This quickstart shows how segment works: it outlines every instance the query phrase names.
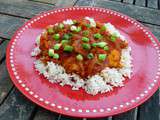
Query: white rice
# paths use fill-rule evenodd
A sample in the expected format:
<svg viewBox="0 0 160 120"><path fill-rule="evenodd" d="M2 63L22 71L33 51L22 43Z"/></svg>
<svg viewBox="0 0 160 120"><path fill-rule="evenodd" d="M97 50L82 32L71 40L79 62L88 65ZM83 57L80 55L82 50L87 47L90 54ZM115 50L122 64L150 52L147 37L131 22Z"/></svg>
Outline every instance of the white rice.
<svg viewBox="0 0 160 120"><path fill-rule="evenodd" d="M74 22L70 19L66 19L68 20L63 21L63 24L70 25L74 24Z"/></svg>
<svg viewBox="0 0 160 120"><path fill-rule="evenodd" d="M38 73L41 74L45 76L49 82L54 83L59 83L61 86L68 85L72 87L72 90L78 90L81 88L85 90L88 94L95 95L99 93L105 93L113 90L114 87L120 87L124 86L125 77L131 78L132 67L132 63L131 65L132 60L131 55L131 48L129 47L127 48L122 50L120 63L121 63L123 67L121 69L109 68L108 67L104 69L99 73L93 76L91 76L85 79L81 79L77 74L67 74L64 68L61 66L55 63L51 62L47 62L47 63L46 67L40 60L36 60L34 63L36 70L40 72ZM126 40L112 24L108 23L106 24L107 30L109 30L111 34L115 34L116 32L116 35L123 38L123 40ZM37 56L40 52L40 51L39 47L36 47L31 54L33 56ZM67 20L69 21L65 21L65 23L69 23L70 24L72 23L71 20ZM37 42L37 46L39 46L39 42Z"/></svg>
<svg viewBox="0 0 160 120"><path fill-rule="evenodd" d="M31 51L31 56L37 56L41 51L39 47L37 46L38 47L34 48L32 52Z"/></svg>
<svg viewBox="0 0 160 120"><path fill-rule="evenodd" d="M119 37L124 41L126 41L125 37L122 35L120 33L111 23L106 23L105 26L110 33L110 34L115 35L118 37Z"/></svg>

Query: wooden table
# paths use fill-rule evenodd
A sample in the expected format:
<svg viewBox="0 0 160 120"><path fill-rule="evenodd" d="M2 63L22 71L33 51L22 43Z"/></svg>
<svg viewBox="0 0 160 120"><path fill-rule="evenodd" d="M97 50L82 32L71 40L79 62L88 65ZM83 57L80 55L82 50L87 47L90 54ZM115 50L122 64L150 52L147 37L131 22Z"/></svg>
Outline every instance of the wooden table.
<svg viewBox="0 0 160 120"><path fill-rule="evenodd" d="M148 26L155 36L160 40L160 0L4 0L0 0L0 120L71 120L79 120L79 118L73 118L62 115L48 111L40 107L33 103L21 94L15 87L11 81L6 68L5 61L6 60L5 55L6 51L6 47L13 34L16 30L19 27L25 22L37 14L47 10L53 9L58 7L73 6L94 6L108 8L121 12L130 16L134 18L146 26ZM114 116L104 118L94 119L97 120L160 120L160 90L158 90L150 99L140 106L134 109L122 114Z"/></svg>

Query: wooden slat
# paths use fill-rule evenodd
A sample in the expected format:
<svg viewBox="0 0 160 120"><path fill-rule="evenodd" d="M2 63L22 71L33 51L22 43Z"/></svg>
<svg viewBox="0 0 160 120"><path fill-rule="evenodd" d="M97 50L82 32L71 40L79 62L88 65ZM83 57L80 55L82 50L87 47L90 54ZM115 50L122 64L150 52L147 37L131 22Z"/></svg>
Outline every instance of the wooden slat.
<svg viewBox="0 0 160 120"><path fill-rule="evenodd" d="M50 4L54 5L53 4L57 6L55 7L61 7L59 6L64 7L73 6L76 2L78 0L32 0L32 1L44 3Z"/></svg>
<svg viewBox="0 0 160 120"><path fill-rule="evenodd" d="M94 0L78 0L75 6L96 6L94 4L97 2Z"/></svg>
<svg viewBox="0 0 160 120"><path fill-rule="evenodd" d="M128 3L133 4L134 0L123 0L123 3Z"/></svg>
<svg viewBox="0 0 160 120"><path fill-rule="evenodd" d="M30 0L32 1L44 3L50 4L54 4L58 1L56 0Z"/></svg>
<svg viewBox="0 0 160 120"><path fill-rule="evenodd" d="M16 30L26 21L28 20L16 17L5 15L0 14L0 37L6 38L10 39Z"/></svg>
<svg viewBox="0 0 160 120"><path fill-rule="evenodd" d="M108 8L121 12L130 16L140 21L142 21L148 23L153 23L159 25L160 25L160 11L155 9L151 9L146 7L141 7L134 5L128 4L124 4L119 2L115 2L106 0L90 0L90 2L88 2L84 0L79 0L77 3L77 5L83 5L81 6L88 5L94 1L94 6Z"/></svg>
<svg viewBox="0 0 160 120"><path fill-rule="evenodd" d="M1 62L3 58L4 58L6 53L6 49L8 42L6 39L0 46L0 62Z"/></svg>
<svg viewBox="0 0 160 120"><path fill-rule="evenodd" d="M100 118L88 119L86 120L113 120L112 117L103 117L105 118Z"/></svg>
<svg viewBox="0 0 160 120"><path fill-rule="evenodd" d="M0 4L0 13L10 14L12 15L19 16L23 17L30 18L41 12L53 9L54 7L53 5L45 4L40 3L31 1L24 1L16 0L19 2L15 2L16 1L14 0L14 2L6 0L5 1L1 1Z"/></svg>
<svg viewBox="0 0 160 120"><path fill-rule="evenodd" d="M11 89L13 85L10 79L6 66L5 62L4 60L0 66L0 105L5 98Z"/></svg>
<svg viewBox="0 0 160 120"><path fill-rule="evenodd" d="M53 112L46 110L43 108L39 107L37 110L37 111L34 118L32 119L35 120L57 120L59 115Z"/></svg>
<svg viewBox="0 0 160 120"><path fill-rule="evenodd" d="M129 111L115 116L113 116L113 120L137 120L137 108L134 109Z"/></svg>
<svg viewBox="0 0 160 120"><path fill-rule="evenodd" d="M135 5L142 6L146 7L145 6L145 0L136 0Z"/></svg>
<svg viewBox="0 0 160 120"><path fill-rule="evenodd" d="M111 1L121 2L121 0L113 0Z"/></svg>
<svg viewBox="0 0 160 120"><path fill-rule="evenodd" d="M153 8L158 8L158 0L148 0L148 5L146 6Z"/></svg>
<svg viewBox="0 0 160 120"><path fill-rule="evenodd" d="M0 119L3 120L29 120L30 117L35 107L35 106L36 105L31 102L25 97L16 89L14 89L10 94L5 101L0 107Z"/></svg>
<svg viewBox="0 0 160 120"><path fill-rule="evenodd" d="M139 107L140 113L139 111L138 120L159 120L160 118L160 102L159 104L160 100L160 90L156 90L158 91L147 101Z"/></svg>
<svg viewBox="0 0 160 120"><path fill-rule="evenodd" d="M0 37L0 46L3 41ZM0 53L0 55L1 55L1 54Z"/></svg>
<svg viewBox="0 0 160 120"><path fill-rule="evenodd" d="M83 118L77 118L66 116L62 115L59 119L60 120L83 120ZM88 120L88 119L87 118L87 120Z"/></svg>
<svg viewBox="0 0 160 120"><path fill-rule="evenodd" d="M76 0L55 0L57 1L55 5L59 7L66 7L73 6L76 2Z"/></svg>

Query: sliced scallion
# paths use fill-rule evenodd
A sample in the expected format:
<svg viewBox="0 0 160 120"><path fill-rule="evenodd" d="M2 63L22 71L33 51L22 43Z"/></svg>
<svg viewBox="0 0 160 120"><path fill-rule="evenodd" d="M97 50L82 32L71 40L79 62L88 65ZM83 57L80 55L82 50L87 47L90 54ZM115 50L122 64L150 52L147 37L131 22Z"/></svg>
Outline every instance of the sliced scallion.
<svg viewBox="0 0 160 120"><path fill-rule="evenodd" d="M64 47L64 51L68 52L72 52L73 51L73 47L69 45L67 45Z"/></svg>
<svg viewBox="0 0 160 120"><path fill-rule="evenodd" d="M82 47L87 50L91 49L91 48L90 44L86 43L84 43L83 42Z"/></svg>
<svg viewBox="0 0 160 120"><path fill-rule="evenodd" d="M89 53L87 56L88 59L93 59L94 57L93 53Z"/></svg>
<svg viewBox="0 0 160 120"><path fill-rule="evenodd" d="M83 60L83 56L80 54L79 53L76 57L77 60L82 61Z"/></svg>
<svg viewBox="0 0 160 120"><path fill-rule="evenodd" d="M99 60L104 61L106 58L106 54L99 54L98 57Z"/></svg>
<svg viewBox="0 0 160 120"><path fill-rule="evenodd" d="M82 41L85 42L89 42L89 38L85 37L82 37Z"/></svg>

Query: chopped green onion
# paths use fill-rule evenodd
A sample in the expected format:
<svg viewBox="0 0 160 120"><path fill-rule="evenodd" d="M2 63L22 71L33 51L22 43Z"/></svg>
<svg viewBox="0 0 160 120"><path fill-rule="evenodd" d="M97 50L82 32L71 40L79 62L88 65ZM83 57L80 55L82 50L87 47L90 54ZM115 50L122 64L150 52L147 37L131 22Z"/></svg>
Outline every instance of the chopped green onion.
<svg viewBox="0 0 160 120"><path fill-rule="evenodd" d="M60 30L61 29L65 28L64 27L64 26L61 22L59 25Z"/></svg>
<svg viewBox="0 0 160 120"><path fill-rule="evenodd" d="M54 32L52 27L49 27L47 31L48 31L49 35L50 34Z"/></svg>
<svg viewBox="0 0 160 120"><path fill-rule="evenodd" d="M67 40L62 40L61 43L63 45L67 44L69 41Z"/></svg>
<svg viewBox="0 0 160 120"><path fill-rule="evenodd" d="M102 38L102 35L99 33L95 33L97 34L94 34L94 36L97 40L98 39Z"/></svg>
<svg viewBox="0 0 160 120"><path fill-rule="evenodd" d="M59 40L60 36L60 34L56 33L58 34L54 34L53 37L55 40Z"/></svg>
<svg viewBox="0 0 160 120"><path fill-rule="evenodd" d="M81 31L81 27L78 26L76 30L75 28L75 32L80 32Z"/></svg>
<svg viewBox="0 0 160 120"><path fill-rule="evenodd" d="M68 40L70 37L70 35L68 34L64 34L63 36L63 40L64 39Z"/></svg>
<svg viewBox="0 0 160 120"><path fill-rule="evenodd" d="M91 43L93 44L90 46L95 47L97 46L97 43Z"/></svg>
<svg viewBox="0 0 160 120"><path fill-rule="evenodd" d="M54 49L49 49L48 54L50 57L53 57L54 53Z"/></svg>
<svg viewBox="0 0 160 120"><path fill-rule="evenodd" d="M90 44L84 43L83 42L82 47L87 50L91 49L91 48Z"/></svg>
<svg viewBox="0 0 160 120"><path fill-rule="evenodd" d="M88 28L90 28L92 26L89 24L84 25Z"/></svg>
<svg viewBox="0 0 160 120"><path fill-rule="evenodd" d="M99 42L98 41L97 46L101 48L105 47L107 43L105 42Z"/></svg>
<svg viewBox="0 0 160 120"><path fill-rule="evenodd" d="M53 48L55 49L53 50L59 50L61 45L62 44L55 44Z"/></svg>
<svg viewBox="0 0 160 120"><path fill-rule="evenodd" d="M89 42L89 38L85 37L82 37L82 41L87 42Z"/></svg>
<svg viewBox="0 0 160 120"><path fill-rule="evenodd" d="M104 61L106 58L106 54L99 54L98 57L99 60Z"/></svg>
<svg viewBox="0 0 160 120"><path fill-rule="evenodd" d="M83 56L80 54L79 53L76 57L77 60L82 61L83 60Z"/></svg>
<svg viewBox="0 0 160 120"><path fill-rule="evenodd" d="M72 52L73 51L73 47L69 45L67 45L64 47L64 51L68 52Z"/></svg>
<svg viewBox="0 0 160 120"><path fill-rule="evenodd" d="M89 31L87 30L86 30L82 32L82 35L87 36L89 35Z"/></svg>
<svg viewBox="0 0 160 120"><path fill-rule="evenodd" d="M72 33L68 33L69 37L72 37L74 35Z"/></svg>
<svg viewBox="0 0 160 120"><path fill-rule="evenodd" d="M112 35L111 37L111 41L114 42L116 41L117 37Z"/></svg>
<svg viewBox="0 0 160 120"><path fill-rule="evenodd" d="M110 47L106 46L103 48L105 51L109 50L109 48Z"/></svg>
<svg viewBox="0 0 160 120"><path fill-rule="evenodd" d="M101 28L101 31L105 31L106 29L105 25L104 27L103 25Z"/></svg>
<svg viewBox="0 0 160 120"><path fill-rule="evenodd" d="M59 54L55 53L53 55L54 60L55 59L59 59Z"/></svg>
<svg viewBox="0 0 160 120"><path fill-rule="evenodd" d="M93 53L89 53L87 56L88 59L92 59L94 57Z"/></svg>

